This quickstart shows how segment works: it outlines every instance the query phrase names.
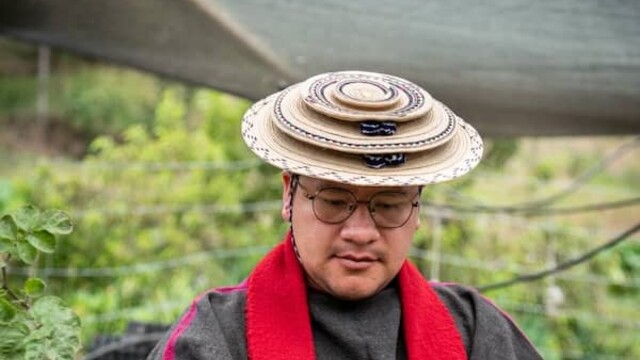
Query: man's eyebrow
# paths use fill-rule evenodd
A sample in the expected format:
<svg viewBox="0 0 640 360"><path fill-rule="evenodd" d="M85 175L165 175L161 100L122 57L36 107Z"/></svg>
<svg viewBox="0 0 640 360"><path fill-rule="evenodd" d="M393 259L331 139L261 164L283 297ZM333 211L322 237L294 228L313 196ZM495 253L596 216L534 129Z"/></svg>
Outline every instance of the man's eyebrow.
<svg viewBox="0 0 640 360"><path fill-rule="evenodd" d="M326 189L332 189L345 190L355 194L357 193L357 189L353 189L339 183L318 181L313 181L309 184L303 184L300 180L299 182L307 192L315 192ZM413 194L413 189L408 188L404 187L392 187L394 188L380 189L368 195L368 197L373 196L377 194L384 193L399 193L405 195ZM418 190L416 187L416 191Z"/></svg>
<svg viewBox="0 0 640 360"><path fill-rule="evenodd" d="M321 190L326 188L327 187L318 186L318 184L305 184L299 180L298 183L299 186L305 191L309 193L313 193Z"/></svg>

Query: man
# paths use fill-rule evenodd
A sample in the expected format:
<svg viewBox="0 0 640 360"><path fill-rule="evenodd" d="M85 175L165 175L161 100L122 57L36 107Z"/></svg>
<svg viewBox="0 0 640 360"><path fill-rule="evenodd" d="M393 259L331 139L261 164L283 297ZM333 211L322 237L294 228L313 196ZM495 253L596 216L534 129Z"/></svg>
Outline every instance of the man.
<svg viewBox="0 0 640 360"><path fill-rule="evenodd" d="M258 264L246 281L236 287L216 289L199 296L153 351L149 359L427 359L541 359L535 349L508 317L473 290L459 286L428 283L406 258L415 232L420 225L419 210L422 186L452 179L467 173L481 160L482 142L476 131L417 85L403 79L383 74L348 71L323 74L292 86L255 104L243 118L242 135L251 150L268 162L282 169L283 195L282 216L291 226L283 241Z"/></svg>

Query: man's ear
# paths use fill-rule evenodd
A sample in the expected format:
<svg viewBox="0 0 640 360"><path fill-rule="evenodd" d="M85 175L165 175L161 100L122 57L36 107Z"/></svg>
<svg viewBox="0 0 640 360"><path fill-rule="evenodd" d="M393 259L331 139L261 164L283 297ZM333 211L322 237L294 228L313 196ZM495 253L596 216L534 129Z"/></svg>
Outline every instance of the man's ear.
<svg viewBox="0 0 640 360"><path fill-rule="evenodd" d="M291 193L292 187L292 174L288 172L284 171L281 176L282 178L282 183L283 187L282 194L282 204L281 215L284 221L290 222L291 217L291 201L292 191Z"/></svg>

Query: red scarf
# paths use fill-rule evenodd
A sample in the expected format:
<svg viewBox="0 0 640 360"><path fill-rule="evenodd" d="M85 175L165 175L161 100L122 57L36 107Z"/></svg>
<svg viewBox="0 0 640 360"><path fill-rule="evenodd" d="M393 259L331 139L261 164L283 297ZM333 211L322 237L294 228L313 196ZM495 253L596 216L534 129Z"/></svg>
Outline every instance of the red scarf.
<svg viewBox="0 0 640 360"><path fill-rule="evenodd" d="M310 360L315 359L314 345L307 301L307 290L302 269L294 253L290 235L288 233L285 240L273 249L257 266L249 277L246 310L246 324L248 355L250 360ZM439 300L438 296L411 262L405 261L398 275L402 312L402 322L407 353L410 360L457 360L466 359L466 353L459 333L453 320L444 304Z"/></svg>

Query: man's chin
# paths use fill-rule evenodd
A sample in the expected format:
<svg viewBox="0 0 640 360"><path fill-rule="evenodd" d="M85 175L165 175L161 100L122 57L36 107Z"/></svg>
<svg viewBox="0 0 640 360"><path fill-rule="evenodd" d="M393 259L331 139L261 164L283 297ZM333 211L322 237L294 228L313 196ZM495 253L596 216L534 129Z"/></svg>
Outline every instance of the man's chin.
<svg viewBox="0 0 640 360"><path fill-rule="evenodd" d="M356 301L363 300L369 298L379 292L382 287L378 284L347 284L349 283L336 286L332 287L331 295L342 300L351 301Z"/></svg>

